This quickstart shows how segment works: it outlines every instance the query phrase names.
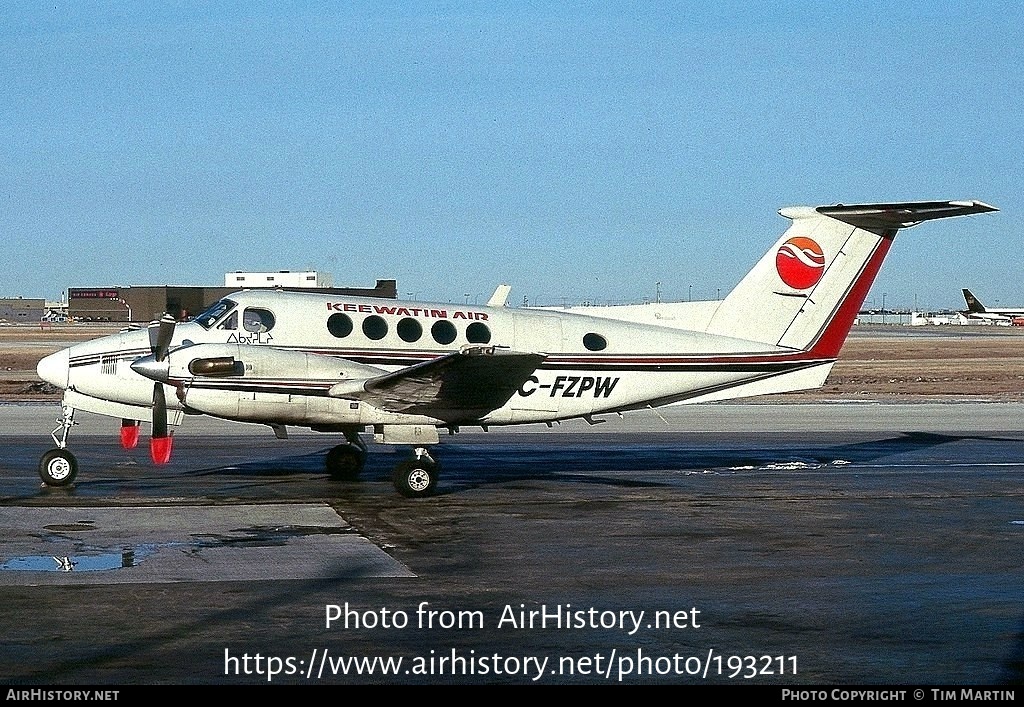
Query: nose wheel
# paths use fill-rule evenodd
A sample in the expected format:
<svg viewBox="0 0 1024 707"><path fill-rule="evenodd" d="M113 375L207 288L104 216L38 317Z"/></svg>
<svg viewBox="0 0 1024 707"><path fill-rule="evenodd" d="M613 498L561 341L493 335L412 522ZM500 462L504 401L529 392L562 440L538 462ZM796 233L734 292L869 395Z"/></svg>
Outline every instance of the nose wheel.
<svg viewBox="0 0 1024 707"><path fill-rule="evenodd" d="M44 483L50 486L65 486L71 484L76 478L78 471L78 463L76 458L67 448L67 439L71 428L75 425L73 408L65 406L62 409L62 416L57 420L58 426L52 431L51 436L58 448L46 452L40 460L38 469L40 477Z"/></svg>
<svg viewBox="0 0 1024 707"><path fill-rule="evenodd" d="M71 484L77 476L78 470L77 458L69 451L65 449L54 449L45 453L42 457L39 464L39 474L43 482L50 486L65 486Z"/></svg>
<svg viewBox="0 0 1024 707"><path fill-rule="evenodd" d="M428 454L426 449L418 448L415 459L399 463L395 468L393 474L393 484L400 495L410 498L421 498L433 495L437 486L439 468L437 462Z"/></svg>

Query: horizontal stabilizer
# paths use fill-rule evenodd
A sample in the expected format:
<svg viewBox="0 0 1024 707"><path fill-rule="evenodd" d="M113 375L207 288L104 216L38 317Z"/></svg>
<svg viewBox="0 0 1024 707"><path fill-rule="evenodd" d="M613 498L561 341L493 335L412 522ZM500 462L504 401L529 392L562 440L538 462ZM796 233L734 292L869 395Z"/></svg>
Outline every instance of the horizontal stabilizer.
<svg viewBox="0 0 1024 707"><path fill-rule="evenodd" d="M847 205L822 206L815 208L819 213L867 230L890 230L909 227L927 220L992 212L999 209L979 201L937 201Z"/></svg>
<svg viewBox="0 0 1024 707"><path fill-rule="evenodd" d="M361 381L345 381L332 387L328 393L333 397L362 400L389 412L426 415L452 422L475 420L505 404L546 357L539 354L519 353L499 347L472 347L390 373Z"/></svg>

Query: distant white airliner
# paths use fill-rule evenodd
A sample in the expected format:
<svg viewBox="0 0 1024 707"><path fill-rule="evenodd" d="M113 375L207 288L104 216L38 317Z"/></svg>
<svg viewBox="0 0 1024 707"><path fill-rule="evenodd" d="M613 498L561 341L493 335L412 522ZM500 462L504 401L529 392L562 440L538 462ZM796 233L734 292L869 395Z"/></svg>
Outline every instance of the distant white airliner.
<svg viewBox="0 0 1024 707"><path fill-rule="evenodd" d="M963 314L971 318L988 320L995 322L1010 322L1015 318L1024 317L1024 307L1012 308L989 308L983 305L981 301L977 299L969 289L964 288L962 291L968 308Z"/></svg>
<svg viewBox="0 0 1024 707"><path fill-rule="evenodd" d="M587 313L505 308L506 289L500 288L486 306L394 301L286 291L250 290L227 295L190 323L177 323L167 315L159 323L76 345L44 358L37 367L40 378L65 390L53 448L42 456L38 471L48 485L72 483L79 465L66 446L76 408L121 419L121 442L127 449L137 445L140 420L152 420L151 456L156 464L169 461L172 439L167 427L199 414L270 426L282 438L290 425L343 434L346 441L326 454L326 470L337 478L354 479L363 467L366 447L360 433L371 430L378 442L411 445L416 454L393 470L397 491L410 497L431 495L438 480L438 466L426 448L439 442L438 429L553 422L579 417L595 425L601 415L684 402L699 402L813 388L823 385L897 231L927 220L996 211L979 201L939 201L785 208L779 212L793 224L722 301L668 303L587 309Z"/></svg>

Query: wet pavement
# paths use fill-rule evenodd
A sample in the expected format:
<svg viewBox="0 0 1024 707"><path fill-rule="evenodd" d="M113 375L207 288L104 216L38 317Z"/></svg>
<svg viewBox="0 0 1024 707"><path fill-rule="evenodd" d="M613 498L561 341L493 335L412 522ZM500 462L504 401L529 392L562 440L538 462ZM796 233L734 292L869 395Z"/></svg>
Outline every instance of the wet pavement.
<svg viewBox="0 0 1024 707"><path fill-rule="evenodd" d="M995 684L1021 681L1024 661L1024 430L1014 406L969 412L950 404L944 418L929 407L893 406L871 412L873 423L839 428L837 406L793 406L783 419L755 405L697 409L686 419L648 417L590 428L461 435L442 440L439 496L421 501L403 500L391 487L390 470L404 450L372 446L362 482L331 483L320 470L332 437L306 434L281 442L267 432L211 434L208 427L178 432L173 464L153 469L144 450L122 451L115 437L84 428L71 442L83 468L72 489L41 488L34 466L47 445L46 432L0 436L0 603L0 673L8 683L342 683L718 682L828 684ZM826 430L789 430L796 418ZM375 576L364 570L370 561L390 570ZM175 560L157 573L161 553ZM89 557L113 567L82 566ZM79 558L69 573L58 561Z"/></svg>

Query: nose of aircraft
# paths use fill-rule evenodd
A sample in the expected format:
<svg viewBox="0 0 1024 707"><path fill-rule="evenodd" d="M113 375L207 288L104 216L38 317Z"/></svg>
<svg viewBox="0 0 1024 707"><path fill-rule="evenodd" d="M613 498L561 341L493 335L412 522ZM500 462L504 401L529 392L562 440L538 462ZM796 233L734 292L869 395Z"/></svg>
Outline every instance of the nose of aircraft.
<svg viewBox="0 0 1024 707"><path fill-rule="evenodd" d="M42 380L62 389L67 389L68 385L69 371L69 349L64 349L42 359L37 366L37 373Z"/></svg>

